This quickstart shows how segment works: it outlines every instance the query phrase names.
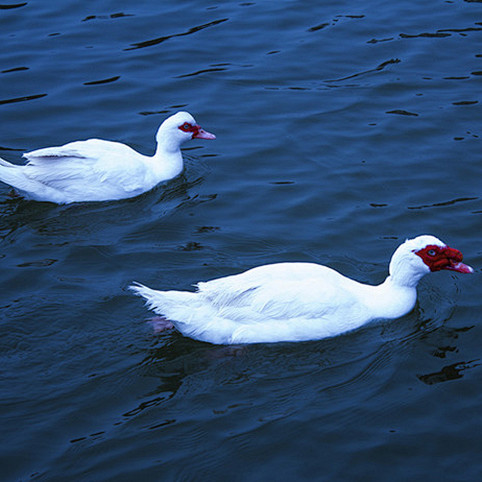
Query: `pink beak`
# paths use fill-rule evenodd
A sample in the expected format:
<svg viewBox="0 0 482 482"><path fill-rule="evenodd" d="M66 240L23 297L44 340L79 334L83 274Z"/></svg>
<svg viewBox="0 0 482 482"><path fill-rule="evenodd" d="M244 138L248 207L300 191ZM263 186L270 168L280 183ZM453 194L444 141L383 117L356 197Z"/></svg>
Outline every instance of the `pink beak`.
<svg viewBox="0 0 482 482"><path fill-rule="evenodd" d="M196 130L198 131L193 134L192 138L196 138L203 139L212 140L216 139L216 136L213 134L204 130L199 126L195 126L199 129Z"/></svg>
<svg viewBox="0 0 482 482"><path fill-rule="evenodd" d="M462 273L474 273L474 269L472 267L461 262L457 262L445 267L444 269L449 270L451 270Z"/></svg>

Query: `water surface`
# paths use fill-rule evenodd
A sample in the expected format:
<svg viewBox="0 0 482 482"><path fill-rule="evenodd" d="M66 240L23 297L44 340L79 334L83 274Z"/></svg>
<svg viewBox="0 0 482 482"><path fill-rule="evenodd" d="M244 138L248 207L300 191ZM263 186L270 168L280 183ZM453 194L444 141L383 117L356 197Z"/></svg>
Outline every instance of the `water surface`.
<svg viewBox="0 0 482 482"><path fill-rule="evenodd" d="M180 177L133 200L63 206L10 199L8 186L0 185L0 337L1 480L405 480L479 480L481 471L482 391L480 383L481 309L481 144L482 6L477 1L335 2L175 2L23 2L0 5L0 157L19 163L22 152L94 136L124 142L146 154L154 153L154 134L164 118L180 109L190 111L204 128L218 135L215 142L194 141L185 147L186 170ZM383 281L391 254L406 237L431 232L462 252L476 271L472 277L440 272L421 281L416 309L398 321L374 323L345 336L308 343L220 347L189 340L176 333L152 334L142 302L126 290L133 279L159 289L190 289L193 283L275 261L308 261L326 264L358 280L372 284Z"/></svg>

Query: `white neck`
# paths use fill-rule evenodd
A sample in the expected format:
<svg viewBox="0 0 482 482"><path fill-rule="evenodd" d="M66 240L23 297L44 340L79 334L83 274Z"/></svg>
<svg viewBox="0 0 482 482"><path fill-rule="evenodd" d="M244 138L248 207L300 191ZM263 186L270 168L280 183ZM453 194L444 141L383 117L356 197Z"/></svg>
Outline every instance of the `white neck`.
<svg viewBox="0 0 482 482"><path fill-rule="evenodd" d="M163 136L162 134L157 136L157 146L155 154L150 160L151 167L155 173L156 172L160 179L168 179L176 176L182 172L183 168L183 158L179 143L177 139L172 140L167 136Z"/></svg>
<svg viewBox="0 0 482 482"><path fill-rule="evenodd" d="M428 267L408 249L402 245L396 251L392 257L389 266L389 275L381 285L368 287L365 291L364 300L377 317L390 318L394 318L402 316L410 311L415 304L417 295L416 287L421 278L430 271Z"/></svg>
<svg viewBox="0 0 482 482"><path fill-rule="evenodd" d="M389 266L389 277L393 283L399 286L415 288L422 277L430 272L429 268L425 265L421 259L412 253L404 250L402 245L394 254L391 259Z"/></svg>
<svg viewBox="0 0 482 482"><path fill-rule="evenodd" d="M389 275L383 283L377 286L370 286L364 285L368 288L364 294L364 302L372 312L375 318L385 318L390 319L397 318L406 314L414 307L417 297L416 283L407 284L401 283L395 276Z"/></svg>
<svg viewBox="0 0 482 482"><path fill-rule="evenodd" d="M169 179L174 177L181 173L183 169L183 160L181 151L173 152L169 153L158 149L153 157L150 158L151 169L156 172L160 179Z"/></svg>
<svg viewBox="0 0 482 482"><path fill-rule="evenodd" d="M167 153L174 153L180 151L180 142L179 138L175 137L176 136L169 135L169 131L164 133L161 128L156 136L157 146L156 154L160 152Z"/></svg>
<svg viewBox="0 0 482 482"><path fill-rule="evenodd" d="M409 267L403 267L394 271L390 271L391 274L387 277L387 280L390 280L391 283L400 287L415 288L420 280L426 273L420 272L415 272Z"/></svg>

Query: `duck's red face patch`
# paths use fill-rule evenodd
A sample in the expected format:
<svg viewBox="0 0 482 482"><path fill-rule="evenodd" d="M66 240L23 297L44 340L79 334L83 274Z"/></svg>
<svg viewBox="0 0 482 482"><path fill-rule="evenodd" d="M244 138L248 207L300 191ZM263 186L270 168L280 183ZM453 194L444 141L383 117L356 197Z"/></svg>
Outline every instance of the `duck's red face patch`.
<svg viewBox="0 0 482 482"><path fill-rule="evenodd" d="M186 122L180 126L179 127L180 130L187 133L192 133L194 138L198 133L200 128L200 126L191 124L187 122Z"/></svg>
<svg viewBox="0 0 482 482"><path fill-rule="evenodd" d="M206 139L211 140L217 137L213 134L206 131L196 124L191 124L188 122L186 122L180 126L179 125L179 129L184 132L192 134L192 139L197 138L202 139Z"/></svg>
<svg viewBox="0 0 482 482"><path fill-rule="evenodd" d="M473 269L461 262L463 258L462 253L456 249L451 248L447 246L428 245L424 248L415 252L415 254L419 256L429 268L431 272L442 270L444 269L456 271L463 273L472 273Z"/></svg>

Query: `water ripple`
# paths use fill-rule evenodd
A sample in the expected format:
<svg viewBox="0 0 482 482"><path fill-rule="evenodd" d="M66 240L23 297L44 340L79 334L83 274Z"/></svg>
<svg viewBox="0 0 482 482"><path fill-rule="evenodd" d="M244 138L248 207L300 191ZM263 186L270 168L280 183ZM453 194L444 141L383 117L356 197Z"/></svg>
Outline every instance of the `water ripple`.
<svg viewBox="0 0 482 482"><path fill-rule="evenodd" d="M14 103L28 101L38 99L47 96L46 92L45 94L40 94L25 96L15 98L0 100L0 105Z"/></svg>
<svg viewBox="0 0 482 482"><path fill-rule="evenodd" d="M205 73L216 72L226 71L228 69L224 68L216 67L218 68L211 68L199 70L198 71L187 74L180 75L175 78L183 78L195 76L200 75Z"/></svg>
<svg viewBox="0 0 482 482"><path fill-rule="evenodd" d="M192 34L204 29L217 25L229 20L228 18L223 18L204 24L197 26L191 28L185 32L180 33L166 36L164 36L149 40L131 44L131 47L124 49L126 51L130 50L134 50L142 48L154 46L164 42L172 38L184 36Z"/></svg>
<svg viewBox="0 0 482 482"><path fill-rule="evenodd" d="M422 32L424 33L414 34L405 34L403 33L399 34L400 38L406 39L411 38L421 38L419 37L426 38L445 38L450 36L450 34L448 33L436 32L437 33Z"/></svg>
<svg viewBox="0 0 482 482"><path fill-rule="evenodd" d="M20 66L22 67L17 67L4 70L0 71L0 73L9 73L21 71L29 70L29 68L24 66Z"/></svg>
<svg viewBox="0 0 482 482"><path fill-rule="evenodd" d="M393 64L397 64L401 62L401 60L397 58L393 59L390 59L381 63L377 67L353 74L350 75L342 78L327 80L324 81L328 83L335 82L339 82L355 78L364 75L371 73L380 71L384 69L389 65Z"/></svg>
<svg viewBox="0 0 482 482"><path fill-rule="evenodd" d="M117 81L120 77L121 76L116 76L112 77L94 81L84 82L84 85L96 85L109 83Z"/></svg>
<svg viewBox="0 0 482 482"><path fill-rule="evenodd" d="M388 114L394 114L408 116L418 116L419 114L411 112L401 109L396 109L394 110L385 112Z"/></svg>
<svg viewBox="0 0 482 482"><path fill-rule="evenodd" d="M424 32L413 34L401 33L397 36L402 39L427 38L444 38L451 37L453 33L457 33L461 35L465 35L469 32L477 32L482 30L482 27L468 27L464 28L451 28L439 29L434 32ZM382 42L393 41L398 37L387 37L389 38L385 38L379 39L373 38L366 43L373 44ZM480 23L476 23L476 25L480 25Z"/></svg>
<svg viewBox="0 0 482 482"><path fill-rule="evenodd" d="M414 206L408 206L407 209L414 210L424 209L428 208L441 207L453 205L458 203L463 202L473 201L479 199L478 197L464 197L462 198L458 198L451 200L436 203Z"/></svg>
<svg viewBox="0 0 482 482"><path fill-rule="evenodd" d="M127 17L131 17L135 15L131 14L126 14L122 12L118 12L120 13L116 13L108 15L90 15L86 17L81 21L83 22L88 21L96 19L113 19Z"/></svg>
<svg viewBox="0 0 482 482"><path fill-rule="evenodd" d="M19 8L27 5L27 2L23 2L25 3L13 4L0 4L0 10L4 10L11 9Z"/></svg>

